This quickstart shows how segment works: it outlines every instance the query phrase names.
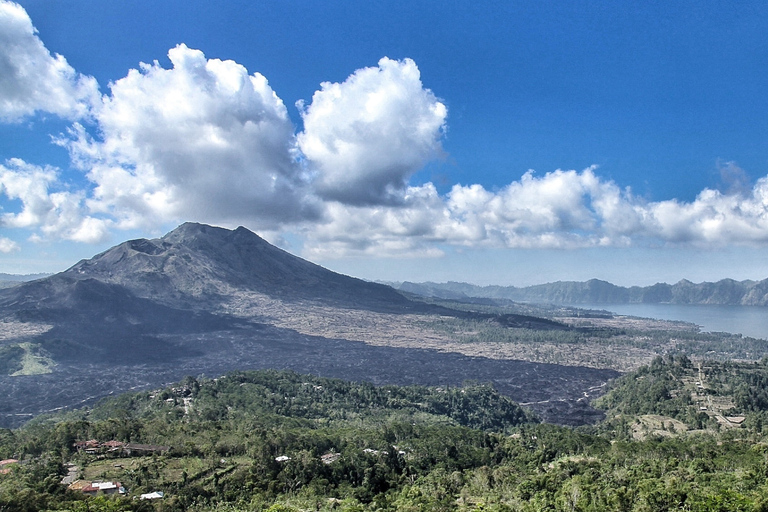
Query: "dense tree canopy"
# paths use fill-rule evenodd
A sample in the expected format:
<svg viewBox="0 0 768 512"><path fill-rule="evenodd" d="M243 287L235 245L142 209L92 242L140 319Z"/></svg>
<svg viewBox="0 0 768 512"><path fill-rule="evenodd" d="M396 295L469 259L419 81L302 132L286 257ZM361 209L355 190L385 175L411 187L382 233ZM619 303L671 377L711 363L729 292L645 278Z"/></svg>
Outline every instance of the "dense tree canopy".
<svg viewBox="0 0 768 512"><path fill-rule="evenodd" d="M475 384L454 388L376 386L274 371L237 372L215 380L189 378L167 389L123 395L105 400L93 408L37 419L17 430L0 430L0 459L17 459L0 478L0 510L266 510L273 511L324 510L536 510L575 511L768 510L768 452L761 433L753 424L737 429L632 441L605 427L571 429L536 423L535 418L488 386ZM664 358L618 381L601 402L611 411L626 415L665 411L684 420L687 405L678 391L688 372L697 370L687 358ZM718 389L732 387L743 411L761 410L759 389L766 368L755 363L708 373L723 376ZM60 483L69 471L81 479L119 481L128 489L128 496L87 496ZM122 443L154 447L154 451L130 454L111 448ZM164 491L165 497L154 501L135 499L151 491ZM93 440L90 453L81 449L85 440ZM743 375L732 384L727 375Z"/></svg>

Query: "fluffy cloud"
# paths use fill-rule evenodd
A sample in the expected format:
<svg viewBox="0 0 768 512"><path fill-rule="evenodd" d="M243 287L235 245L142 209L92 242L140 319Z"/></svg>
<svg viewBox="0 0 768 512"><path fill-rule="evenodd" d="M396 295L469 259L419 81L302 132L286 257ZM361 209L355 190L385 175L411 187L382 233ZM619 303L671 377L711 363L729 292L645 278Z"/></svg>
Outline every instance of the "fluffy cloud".
<svg viewBox="0 0 768 512"><path fill-rule="evenodd" d="M5 228L38 228L45 237L93 243L105 240L108 236L110 221L90 216L85 213L84 193L74 193L64 190L58 190L58 174L55 169L38 167L16 159L11 159L5 165L0 165L0 194L21 203L21 210L15 213L9 212L0 214L0 224ZM12 249L12 245L4 244Z"/></svg>
<svg viewBox="0 0 768 512"><path fill-rule="evenodd" d="M110 86L111 94L94 113L100 132L97 139L90 137L82 127L74 127L72 140L67 142L74 159L96 186L88 204L93 210L116 216L121 227L133 227L163 220L198 220L216 223L246 223L262 228L318 216L318 207L306 191L306 180L292 153L294 131L283 103L270 87L265 77L258 73L250 75L244 67L232 61L207 60L202 52L179 45L167 53L174 67L166 70L158 64L144 64Z"/></svg>
<svg viewBox="0 0 768 512"><path fill-rule="evenodd" d="M649 204L646 208L645 228L648 236L676 243L687 243L713 245L742 244L762 244L768 242L768 177L759 179L747 197L740 194L724 194L715 190L706 189L697 196L696 200L690 203L684 203L673 200Z"/></svg>
<svg viewBox="0 0 768 512"><path fill-rule="evenodd" d="M607 243L604 227L613 222L612 212L619 211L612 201L618 201L624 208L628 202L614 184L601 182L590 168L580 173L573 171L556 171L537 178L529 171L521 179L496 192L489 191L480 185L454 186L446 196L440 196L432 184L406 188L400 204L371 207L337 204L330 208L329 222L308 233L307 253L319 258L356 254L401 255L440 255L437 244L522 248L561 248L580 247Z"/></svg>
<svg viewBox="0 0 768 512"><path fill-rule="evenodd" d="M304 129L298 136L298 146L316 172L314 186L317 193L323 198L349 204L386 204L400 201L408 178L428 161L441 153L440 141L445 128L447 109L430 90L423 87L417 65L410 59L398 61L382 57L377 66L358 70L342 83L323 83L302 113Z"/></svg>
<svg viewBox="0 0 768 512"><path fill-rule="evenodd" d="M26 11L16 3L0 0L0 120L9 121L16 121L37 111L49 112L69 119L79 118L86 115L92 102L98 99L98 86L95 79L78 74L61 55L51 55L37 36L36 31Z"/></svg>
<svg viewBox="0 0 768 512"><path fill-rule="evenodd" d="M306 253L319 259L358 254L395 255L436 255L440 244L516 248L568 248L654 244L685 244L711 247L729 244L768 244L768 177L760 179L748 195L728 194L706 189L692 202L669 201L649 202L637 198L627 189L620 189L614 182L600 179L593 167L580 172L558 170L538 177L529 171L522 178L495 192L478 185L455 185L446 196L440 196L431 184L407 188L401 205L368 207L337 204L331 207L327 223L307 234Z"/></svg>
<svg viewBox="0 0 768 512"><path fill-rule="evenodd" d="M296 138L284 104L260 73L249 74L244 67L232 61L207 60L202 52L180 45L168 52L173 68L165 69L158 64L144 64L110 86L111 92L92 113L99 132L92 137L82 125L74 125L68 139L59 141L70 149L74 161L94 185L87 202L91 211L115 218L117 227L133 228L163 221L197 220L231 225L241 223L260 229L273 229L299 222L332 219L340 204L402 204L408 177L441 152L440 142L447 110L422 83L414 61L382 59L378 67L358 70L342 84L325 83L302 112L305 128Z"/></svg>
<svg viewBox="0 0 768 512"><path fill-rule="evenodd" d="M20 246L14 241L8 238L4 237L0 237L0 252L5 254L21 250L20 249Z"/></svg>
<svg viewBox="0 0 768 512"><path fill-rule="evenodd" d="M416 187L409 187L402 193L399 205L359 206L333 202L327 204L326 215L322 222L314 224L305 230L305 252L309 257L324 259L354 254L376 256L437 256L443 253L430 243L445 240L439 233L450 219L446 218L449 213L432 183Z"/></svg>

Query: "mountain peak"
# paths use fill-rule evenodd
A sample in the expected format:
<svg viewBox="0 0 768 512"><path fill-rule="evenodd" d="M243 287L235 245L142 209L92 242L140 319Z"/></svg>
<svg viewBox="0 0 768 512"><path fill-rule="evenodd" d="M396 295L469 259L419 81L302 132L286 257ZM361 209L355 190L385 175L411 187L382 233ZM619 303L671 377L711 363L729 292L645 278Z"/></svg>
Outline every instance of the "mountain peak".
<svg viewBox="0 0 768 512"><path fill-rule="evenodd" d="M88 260L83 260L68 270L67 274L79 279L91 277L102 281L125 286L138 296L158 298L167 303L219 300L239 290L255 292L282 299L327 300L355 305L370 303L404 306L409 301L390 287L364 281L336 273L293 255L269 243L245 227L232 230L188 221L159 239L140 239L124 242Z"/></svg>
<svg viewBox="0 0 768 512"><path fill-rule="evenodd" d="M230 231L225 228L194 222L185 222L180 225L165 235L163 238L174 238L190 236L197 236L201 234L222 233Z"/></svg>
<svg viewBox="0 0 768 512"><path fill-rule="evenodd" d="M198 223L191 222L187 222L182 224L159 239L165 242L175 244L192 244L198 241L205 240L211 243L220 243L235 237L264 241L255 233L242 226L234 230L230 230L225 228Z"/></svg>

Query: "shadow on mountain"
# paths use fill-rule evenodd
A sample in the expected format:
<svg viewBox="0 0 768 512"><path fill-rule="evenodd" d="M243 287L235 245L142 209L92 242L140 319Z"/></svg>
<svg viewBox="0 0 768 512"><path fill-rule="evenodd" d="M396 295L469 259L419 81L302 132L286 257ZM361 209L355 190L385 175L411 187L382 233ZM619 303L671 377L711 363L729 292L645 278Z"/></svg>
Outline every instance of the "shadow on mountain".
<svg viewBox="0 0 768 512"><path fill-rule="evenodd" d="M199 350L192 350L177 343L171 343L166 339L168 335L199 333L234 329L250 325L246 321L232 317L212 314L202 311L176 309L136 296L121 285L105 283L92 279L76 280L60 275L30 283L11 300L7 298L0 306L19 322L33 322L53 325L50 330L35 340L58 361L86 360L92 362L136 363L157 358L165 361L202 355Z"/></svg>

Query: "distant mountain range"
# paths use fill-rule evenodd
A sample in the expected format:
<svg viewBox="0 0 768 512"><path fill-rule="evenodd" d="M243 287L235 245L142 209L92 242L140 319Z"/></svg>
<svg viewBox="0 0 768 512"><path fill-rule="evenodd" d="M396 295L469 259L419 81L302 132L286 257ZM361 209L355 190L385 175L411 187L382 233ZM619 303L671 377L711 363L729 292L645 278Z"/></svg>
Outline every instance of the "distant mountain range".
<svg viewBox="0 0 768 512"><path fill-rule="evenodd" d="M5 288L15 286L23 282L30 281L47 277L51 275L50 273L26 274L16 274L0 273L0 288Z"/></svg>
<svg viewBox="0 0 768 512"><path fill-rule="evenodd" d="M49 273L25 274L16 274L0 273L0 281L7 281L22 282L29 281L42 278L52 275Z"/></svg>
<svg viewBox="0 0 768 512"><path fill-rule="evenodd" d="M647 287L623 287L601 280L593 279L585 282L563 281L525 287L503 286L480 286L459 282L437 283L428 282L422 283L405 282L392 285L401 291L431 297L460 300L475 298L498 299L522 302L568 304L605 304L650 303L739 305L760 306L768 306L768 279L760 281L737 281L730 279L724 279L717 282L693 283L687 280L682 280L675 284L658 283Z"/></svg>

